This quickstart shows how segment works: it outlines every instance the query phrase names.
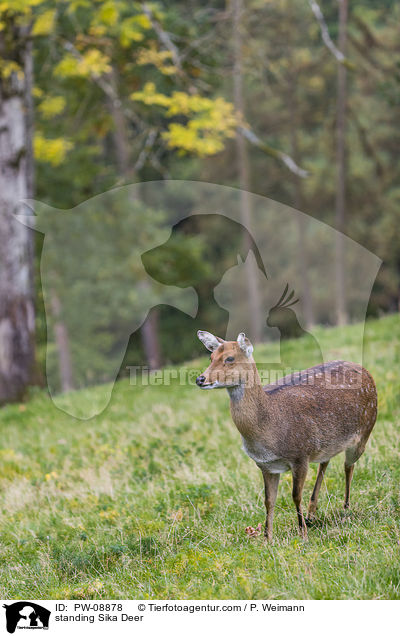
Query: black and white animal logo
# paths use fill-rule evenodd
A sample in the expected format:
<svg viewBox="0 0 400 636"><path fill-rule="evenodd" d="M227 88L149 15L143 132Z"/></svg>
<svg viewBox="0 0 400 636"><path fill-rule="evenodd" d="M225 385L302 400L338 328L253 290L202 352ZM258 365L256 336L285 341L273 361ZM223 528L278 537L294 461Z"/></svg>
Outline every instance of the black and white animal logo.
<svg viewBox="0 0 400 636"><path fill-rule="evenodd" d="M6 627L8 632L13 634L17 628L20 629L48 629L49 621L51 612L47 609L37 604L30 601L19 601L9 605L5 604L3 606L6 611Z"/></svg>

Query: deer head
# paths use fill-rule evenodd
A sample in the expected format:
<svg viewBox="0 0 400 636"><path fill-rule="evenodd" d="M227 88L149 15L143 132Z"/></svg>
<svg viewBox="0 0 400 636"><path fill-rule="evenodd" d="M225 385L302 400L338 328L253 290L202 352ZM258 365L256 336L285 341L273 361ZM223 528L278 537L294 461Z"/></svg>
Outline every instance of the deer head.
<svg viewBox="0 0 400 636"><path fill-rule="evenodd" d="M198 337L209 351L211 351L211 364L196 380L197 385L202 389L229 388L235 387L248 382L250 376L254 371L255 365L252 355L253 351L253 347L251 343L244 333L240 333L236 341L226 341L206 331L197 331Z"/></svg>

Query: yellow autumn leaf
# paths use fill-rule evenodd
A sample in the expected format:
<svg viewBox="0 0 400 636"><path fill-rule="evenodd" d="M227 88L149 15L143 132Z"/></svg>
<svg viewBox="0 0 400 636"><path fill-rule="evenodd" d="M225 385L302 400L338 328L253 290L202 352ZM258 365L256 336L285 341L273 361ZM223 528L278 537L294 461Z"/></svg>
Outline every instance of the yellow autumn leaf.
<svg viewBox="0 0 400 636"><path fill-rule="evenodd" d="M111 1L104 3L101 7L98 16L99 20L103 23L109 26L115 25L119 17L119 13L115 2Z"/></svg>
<svg viewBox="0 0 400 636"><path fill-rule="evenodd" d="M125 48L129 47L132 42L138 42L144 40L144 35L143 31L147 30L151 28L151 24L147 16L143 14L129 17L122 21L119 28L119 37L121 45Z"/></svg>
<svg viewBox="0 0 400 636"><path fill-rule="evenodd" d="M223 150L224 144L224 138L228 135L218 135L210 131L198 128L196 122L190 121L186 126L178 123L171 123L166 132L162 133L162 136L167 142L168 147L179 149L185 152L194 153L201 157L213 155Z"/></svg>
<svg viewBox="0 0 400 636"><path fill-rule="evenodd" d="M110 58L97 49L90 49L85 52L81 59L79 63L79 70L82 75L89 75L91 74L100 75L111 71Z"/></svg>
<svg viewBox="0 0 400 636"><path fill-rule="evenodd" d="M23 79L24 75L23 69L21 67L18 63L12 60L5 60L0 58L0 76L6 79L10 77L14 72L19 79Z"/></svg>
<svg viewBox="0 0 400 636"><path fill-rule="evenodd" d="M147 82L144 87L142 91L136 91L130 95L131 100L140 101L147 105L158 105L168 107L171 102L171 98L161 93L157 93L155 85L153 82Z"/></svg>
<svg viewBox="0 0 400 636"><path fill-rule="evenodd" d="M72 76L79 75L78 68L78 61L75 57L68 53L56 66L54 70L54 75L64 77L68 77Z"/></svg>
<svg viewBox="0 0 400 636"><path fill-rule="evenodd" d="M173 122L168 126L168 130L162 133L162 137L167 143L168 147L176 149L184 153L193 153L199 156L208 156L219 152L223 149L225 140L234 136L239 120L232 104L220 97L213 100L197 94L193 95L180 91L175 91L169 96L157 92L155 84L147 81L142 91L137 91L131 95L131 99L142 102L147 105L156 105L167 108L166 117L185 116L188 120L186 124ZM149 55L144 55L144 59L149 59Z"/></svg>
<svg viewBox="0 0 400 636"><path fill-rule="evenodd" d="M63 59L59 63L54 70L54 74L63 77L71 77L75 76L88 77L92 75L98 76L102 74L110 72L111 68L109 57L97 49L89 49L78 58L70 54L65 55Z"/></svg>
<svg viewBox="0 0 400 636"><path fill-rule="evenodd" d="M0 13L8 11L14 13L14 14L18 13L29 14L31 7L37 6L43 3L43 0L10 0L6 1L0 2Z"/></svg>
<svg viewBox="0 0 400 636"><path fill-rule="evenodd" d="M49 97L42 101L38 107L39 112L43 115L44 118L49 119L56 115L61 113L64 109L66 104L66 99L62 96L56 96L52 97Z"/></svg>
<svg viewBox="0 0 400 636"><path fill-rule="evenodd" d="M107 31L107 27L103 24L92 24L89 29L89 34L94 37L102 37Z"/></svg>
<svg viewBox="0 0 400 636"><path fill-rule="evenodd" d="M37 17L33 25L32 32L32 36L41 36L48 35L53 29L55 20L56 10L52 9L46 11L42 14Z"/></svg>
<svg viewBox="0 0 400 636"><path fill-rule="evenodd" d="M34 137L34 153L36 160L48 163L54 166L57 166L64 160L67 153L73 147L73 143L63 138L46 139L40 132L37 132Z"/></svg>
<svg viewBox="0 0 400 636"><path fill-rule="evenodd" d="M152 25L147 15L143 14L139 14L133 17L134 23L135 23L139 26L144 29L150 29Z"/></svg>
<svg viewBox="0 0 400 636"><path fill-rule="evenodd" d="M153 45L148 49L140 49L138 53L137 60L137 65L142 65L151 64L157 67L159 71L165 75L171 75L176 73L177 68L171 63L172 53L169 51L157 51L155 47Z"/></svg>

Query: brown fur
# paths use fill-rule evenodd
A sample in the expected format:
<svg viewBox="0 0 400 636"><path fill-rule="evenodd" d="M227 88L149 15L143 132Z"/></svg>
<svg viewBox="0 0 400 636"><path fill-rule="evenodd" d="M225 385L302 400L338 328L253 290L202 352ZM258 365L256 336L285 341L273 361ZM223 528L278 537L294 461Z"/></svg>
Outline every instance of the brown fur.
<svg viewBox="0 0 400 636"><path fill-rule="evenodd" d="M265 501L267 513L265 536L271 541L273 512L279 481L279 473L291 469L293 477L293 499L296 506L300 531L305 538L307 531L301 505L302 493L309 462L320 463L319 471L309 507L309 517L313 516L316 510L319 491L325 470L331 458L341 452L345 451L346 494L345 507L349 505L350 486L354 464L363 453L377 416L377 394L374 380L367 370L357 364L343 361L332 361L283 378L277 382L263 387L253 357L247 355L236 341L228 342L219 339L211 356L211 364L200 377L202 389L217 382L228 389L231 399L230 405L232 418L242 436L245 450L254 460L262 471L265 485ZM228 356L234 357L234 362L225 362Z"/></svg>

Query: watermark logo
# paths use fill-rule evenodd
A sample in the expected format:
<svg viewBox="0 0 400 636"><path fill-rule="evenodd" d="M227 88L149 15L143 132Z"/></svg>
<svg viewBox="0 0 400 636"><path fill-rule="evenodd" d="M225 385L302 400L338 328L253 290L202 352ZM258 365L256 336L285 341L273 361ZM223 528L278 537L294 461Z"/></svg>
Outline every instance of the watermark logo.
<svg viewBox="0 0 400 636"><path fill-rule="evenodd" d="M322 327L338 324L338 284L336 278L337 245L340 238L345 285L341 292L346 308L346 322L352 323L352 347L347 359L362 365L365 317L373 283L381 263L380 259L357 243L326 224L299 211L261 196L247 193L251 214L246 219L240 190L209 183L182 181L160 181L128 185L105 192L70 210L56 210L40 202L26 202L31 214L17 216L21 222L44 234L41 262L41 279L47 331L46 378L51 399L59 409L77 418L88 419L101 413L109 404L115 380L129 370L131 385L134 381L135 366L146 362L152 371L205 355L196 337L197 330L207 330L228 341L234 340L243 331L255 346L256 360L266 370L301 370L338 357ZM292 345L293 338L301 339L302 359L296 359ZM166 380L165 375L150 378L155 385ZM97 386L96 391L85 391L92 386Z"/></svg>
<svg viewBox="0 0 400 636"><path fill-rule="evenodd" d="M37 604L30 601L19 601L8 605L4 603L3 607L5 608L6 618L6 626L7 632L13 634L16 629L48 629L51 611Z"/></svg>

